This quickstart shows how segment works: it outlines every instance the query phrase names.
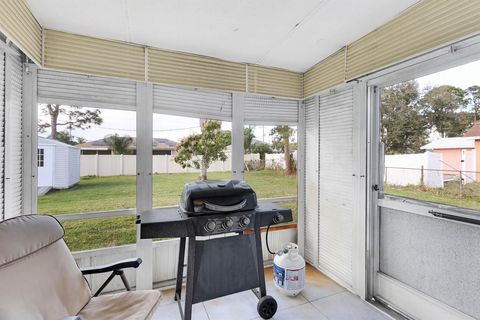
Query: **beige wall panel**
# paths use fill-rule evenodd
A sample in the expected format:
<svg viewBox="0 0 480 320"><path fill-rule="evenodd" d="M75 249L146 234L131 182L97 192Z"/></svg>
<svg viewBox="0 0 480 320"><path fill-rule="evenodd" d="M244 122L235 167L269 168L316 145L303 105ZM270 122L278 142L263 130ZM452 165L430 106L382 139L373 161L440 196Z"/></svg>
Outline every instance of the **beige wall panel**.
<svg viewBox="0 0 480 320"><path fill-rule="evenodd" d="M248 92L276 96L280 96L298 98L302 98L303 94L303 74L284 70L264 67L252 65L248 65L247 69L248 79Z"/></svg>
<svg viewBox="0 0 480 320"><path fill-rule="evenodd" d="M345 79L345 49L341 49L341 50L322 61L307 71L304 75L304 96L307 97L311 95L343 83Z"/></svg>
<svg viewBox="0 0 480 320"><path fill-rule="evenodd" d="M25 0L0 0L0 31L3 33L37 64L41 64L42 46L42 31L41 27L30 11L26 4Z"/></svg>
<svg viewBox="0 0 480 320"><path fill-rule="evenodd" d="M65 70L82 73L89 74L108 76L137 80L145 80L145 51L144 47L118 42L83 36L51 30L46 31L44 54L44 63L46 68Z"/></svg>
<svg viewBox="0 0 480 320"><path fill-rule="evenodd" d="M406 11L396 18L348 46L347 67L347 80L364 75L448 43L480 32L480 0L425 0Z"/></svg>
<svg viewBox="0 0 480 320"><path fill-rule="evenodd" d="M194 55L176 52L172 52L148 48L148 80L154 82L168 84L173 84L205 88L244 92L246 88L246 73L244 64L230 62L217 59Z"/></svg>

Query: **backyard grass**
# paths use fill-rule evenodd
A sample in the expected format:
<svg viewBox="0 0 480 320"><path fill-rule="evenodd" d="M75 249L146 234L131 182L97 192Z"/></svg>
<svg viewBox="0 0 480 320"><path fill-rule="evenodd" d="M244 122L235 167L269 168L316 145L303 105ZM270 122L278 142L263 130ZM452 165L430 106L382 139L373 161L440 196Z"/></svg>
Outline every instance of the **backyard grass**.
<svg viewBox="0 0 480 320"><path fill-rule="evenodd" d="M113 177L82 177L79 184L67 190L54 191L38 198L38 203L39 212L54 215L135 208L135 177L129 176L117 176ZM76 251L116 246L135 243L136 235L136 229L133 216L123 216L121 217L99 218L66 221L62 222L65 232L65 240L72 251ZM296 177L286 175L281 172L271 171L255 171L245 173L245 179L254 189L257 193L258 198L267 198L296 195ZM153 176L153 203L155 207L177 204L183 185L196 179L197 173L189 174L159 174ZM209 179L227 179L232 175L227 172L221 173L209 173ZM291 201L280 203L292 209L295 222L297 218L296 201Z"/></svg>
<svg viewBox="0 0 480 320"><path fill-rule="evenodd" d="M65 230L65 240L71 251L77 251L94 249L107 247L111 247L135 243L136 239L135 217L131 216L124 216L122 217L100 218L64 221L62 223ZM293 221L297 222L297 206L296 201L280 202L279 204L292 209L293 216Z"/></svg>
<svg viewBox="0 0 480 320"><path fill-rule="evenodd" d="M433 202L448 205L476 210L480 210L480 183L469 183L463 186L463 190L461 190L459 182L446 182L444 188L430 188L419 186L399 186L385 185L385 192L386 194L410 198L418 200Z"/></svg>
<svg viewBox="0 0 480 320"><path fill-rule="evenodd" d="M79 213L135 208L135 176L116 176L114 177L82 177L79 184L67 190L61 190L50 192L46 195L38 198L38 209L40 213L57 215L56 214ZM280 171L249 171L245 175L245 179L254 189L257 193L258 198L267 198L296 195L296 176L289 176ZM177 204L184 184L196 180L197 173L183 173L181 174L158 174L153 176L153 206L157 207ZM209 174L209 179L226 179L232 177L230 172L215 172Z"/></svg>
<svg viewBox="0 0 480 320"><path fill-rule="evenodd" d="M76 251L93 249L118 246L122 245L135 243L136 239L136 228L134 216L124 216L120 217L99 218L65 221L61 222L65 230L65 234L64 238L71 251Z"/></svg>

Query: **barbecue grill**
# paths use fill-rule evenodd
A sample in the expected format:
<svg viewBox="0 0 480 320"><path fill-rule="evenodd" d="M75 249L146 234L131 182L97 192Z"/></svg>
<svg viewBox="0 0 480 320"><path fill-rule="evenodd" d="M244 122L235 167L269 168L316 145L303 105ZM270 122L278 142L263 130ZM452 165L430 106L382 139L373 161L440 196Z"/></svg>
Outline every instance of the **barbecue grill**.
<svg viewBox="0 0 480 320"><path fill-rule="evenodd" d="M191 320L193 304L251 289L259 299L257 310L260 316L265 319L272 318L278 308L274 298L266 294L261 239L261 228L293 220L291 210L271 203L262 202L258 205L255 191L243 181L232 180L197 181L184 186L179 208L149 210L140 214L136 222L140 224L141 238L146 239L173 237L180 237L180 246L177 273L175 300L178 302L181 318L185 320ZM181 305L182 284L186 243L188 237L188 248L187 273L185 308Z"/></svg>

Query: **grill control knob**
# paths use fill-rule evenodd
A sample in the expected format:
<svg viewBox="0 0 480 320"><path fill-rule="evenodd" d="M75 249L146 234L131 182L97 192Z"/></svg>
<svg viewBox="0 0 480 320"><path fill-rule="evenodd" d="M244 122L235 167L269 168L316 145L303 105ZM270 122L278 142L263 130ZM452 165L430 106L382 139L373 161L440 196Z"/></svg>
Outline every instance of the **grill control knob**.
<svg viewBox="0 0 480 320"><path fill-rule="evenodd" d="M204 229L208 232L212 232L214 231L216 227L216 223L214 221L210 220L205 224Z"/></svg>
<svg viewBox="0 0 480 320"><path fill-rule="evenodd" d="M284 216L281 214L279 213L275 215L273 219L273 222L277 224L283 222L284 220Z"/></svg>
<svg viewBox="0 0 480 320"><path fill-rule="evenodd" d="M234 223L234 222L231 218L227 218L224 222L223 225L225 229L231 229L233 227Z"/></svg>
<svg viewBox="0 0 480 320"><path fill-rule="evenodd" d="M239 224L243 227L245 227L249 225L250 223L250 218L249 218L246 216L245 216L241 218L239 222Z"/></svg>

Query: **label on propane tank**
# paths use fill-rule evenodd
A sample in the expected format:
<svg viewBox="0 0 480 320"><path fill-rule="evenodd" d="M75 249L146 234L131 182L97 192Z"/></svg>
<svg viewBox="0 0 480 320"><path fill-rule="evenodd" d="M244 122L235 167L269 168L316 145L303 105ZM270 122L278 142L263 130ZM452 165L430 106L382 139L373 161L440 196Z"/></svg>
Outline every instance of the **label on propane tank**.
<svg viewBox="0 0 480 320"><path fill-rule="evenodd" d="M274 280L277 285L282 288L286 290L301 290L304 286L304 268L298 269L288 269L282 268L277 265L274 265Z"/></svg>

